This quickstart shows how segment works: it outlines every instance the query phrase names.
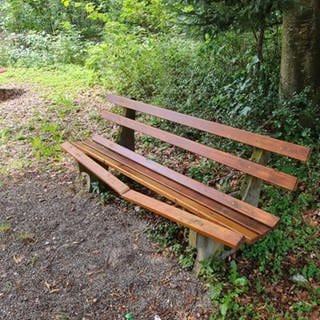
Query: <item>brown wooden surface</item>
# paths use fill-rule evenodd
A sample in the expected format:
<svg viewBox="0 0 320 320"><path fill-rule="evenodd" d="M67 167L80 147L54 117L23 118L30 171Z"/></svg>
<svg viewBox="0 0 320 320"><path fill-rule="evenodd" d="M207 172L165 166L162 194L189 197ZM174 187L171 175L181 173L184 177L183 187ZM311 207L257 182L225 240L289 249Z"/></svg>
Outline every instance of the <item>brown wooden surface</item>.
<svg viewBox="0 0 320 320"><path fill-rule="evenodd" d="M76 146L99 162L106 164L139 183L174 202L201 217L243 234L246 238L246 242L251 243L260 238L272 229L260 223L222 205L213 201L190 189L156 173L130 160L103 147L90 142L91 143L77 143ZM96 149L100 147L100 151Z"/></svg>
<svg viewBox="0 0 320 320"><path fill-rule="evenodd" d="M254 233L250 233L254 239L259 235L263 235L269 231L270 227L264 225L234 210L227 208L220 204L168 178L160 175L122 156L100 146L103 150L98 150L99 146L93 146L91 142L90 144L80 144L78 148L83 148L83 151L97 160L105 161L111 163L120 172L128 176L139 183L177 203L200 216L206 215L207 219L226 226L233 224L233 228L239 228L240 224L246 229L250 230ZM226 220L231 220L235 223L226 222Z"/></svg>
<svg viewBox="0 0 320 320"><path fill-rule="evenodd" d="M102 180L105 184L109 186L115 191L121 195L125 192L129 190L129 187L111 174L98 164L73 145L68 142L62 143L62 148L76 159L80 163L91 172Z"/></svg>
<svg viewBox="0 0 320 320"><path fill-rule="evenodd" d="M105 138L98 135L94 135L92 140L111 150L155 172L195 191L195 192L215 201L224 207L226 207L237 211L246 216L262 223L271 228L275 227L279 221L279 218L268 213L260 209L242 201L232 197L192 179L192 178L185 176L157 163L127 149L122 147L115 143Z"/></svg>
<svg viewBox="0 0 320 320"><path fill-rule="evenodd" d="M237 249L244 238L240 233L233 231L222 226L206 220L187 212L137 192L132 190L104 168L98 164L73 145L67 142L62 144L62 148L76 159L80 163L105 183L121 195L125 199L135 203L166 218L183 225L205 236L221 242L226 245L232 248Z"/></svg>
<svg viewBox="0 0 320 320"><path fill-rule="evenodd" d="M114 122L122 126L128 127L134 130L156 138L176 146L213 160L230 167L273 184L277 185L292 191L296 189L297 182L297 178L289 175L242 158L236 156L204 145L170 133L138 122L103 110L102 117L106 119Z"/></svg>
<svg viewBox="0 0 320 320"><path fill-rule="evenodd" d="M259 234L265 234L269 229L274 227L278 221L278 217L269 214L259 209L259 219L254 219L250 213L243 214L233 208L230 208L202 194L196 190L190 188L190 185L184 185L177 182L173 176L164 176L148 168L142 164L137 163L130 159L96 144L93 141L89 146L103 154L125 165L129 168L142 175L153 180L155 184L159 183L172 190L168 192L174 191L208 208L213 210L217 213L235 221L237 224L241 224L246 227ZM188 178L193 182L192 178Z"/></svg>
<svg viewBox="0 0 320 320"><path fill-rule="evenodd" d="M309 158L312 149L262 135L249 132L218 123L201 119L162 108L154 106L141 102L132 100L127 98L109 94L107 97L108 101L116 105L123 106L141 112L145 113L164 119L197 129L226 138L272 152L287 156L298 160L305 161Z"/></svg>
<svg viewBox="0 0 320 320"><path fill-rule="evenodd" d="M158 194L168 199L174 203L184 208L200 217L225 227L229 229L243 234L247 243L254 243L272 229L268 229L264 232L259 232L256 230L252 230L248 228L216 212L202 204L174 190L169 187L134 170L111 158L84 144L76 145L93 158L99 162L107 164L114 169Z"/></svg>
<svg viewBox="0 0 320 320"><path fill-rule="evenodd" d="M130 190L122 195L123 198L141 206L166 218L173 221L181 224L205 236L221 242L231 248L238 249L239 246L243 239L243 236L240 234L208 221L204 219L200 218L182 210L140 193L133 190Z"/></svg>

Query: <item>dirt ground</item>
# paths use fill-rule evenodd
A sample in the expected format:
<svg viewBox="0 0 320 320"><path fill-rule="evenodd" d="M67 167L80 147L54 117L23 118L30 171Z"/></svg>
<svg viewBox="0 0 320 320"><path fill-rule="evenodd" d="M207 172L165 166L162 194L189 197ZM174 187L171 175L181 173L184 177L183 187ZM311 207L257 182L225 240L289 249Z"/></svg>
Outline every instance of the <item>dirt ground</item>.
<svg viewBox="0 0 320 320"><path fill-rule="evenodd" d="M187 320L208 318L210 303L206 287L191 273L182 270L174 259L169 258L158 252L156 245L149 241L146 232L147 228L152 228L153 216L133 208L129 209L118 201L105 205L98 203L96 196L83 192L79 184L77 171L75 167L67 170L21 170L13 169L18 174L0 175L0 220L2 228L0 235L0 320L53 319L57 320L80 319L103 319L108 320L129 318L133 314L133 319L166 320L183 319ZM0 163L9 161L20 154L25 147L30 148L24 141L8 142L2 145ZM9 112L14 109L14 95L7 98L2 104L2 119L11 123L15 116ZM17 99L18 103L29 99L34 100L35 94L31 92L29 97L25 90L18 93L24 96ZM41 99L36 98L37 104L41 105ZM15 142L19 148L14 147Z"/></svg>

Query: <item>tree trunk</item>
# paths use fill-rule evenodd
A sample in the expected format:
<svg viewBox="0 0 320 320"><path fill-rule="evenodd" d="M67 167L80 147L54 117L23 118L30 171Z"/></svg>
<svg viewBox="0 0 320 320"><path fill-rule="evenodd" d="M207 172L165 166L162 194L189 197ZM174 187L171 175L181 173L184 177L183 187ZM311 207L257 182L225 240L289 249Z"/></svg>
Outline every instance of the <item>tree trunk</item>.
<svg viewBox="0 0 320 320"><path fill-rule="evenodd" d="M295 93L299 93L307 87L311 88L310 97L314 103L320 103L320 0L299 0L297 4L284 11L283 18L282 53L281 60L281 77L279 90L281 98L291 97Z"/></svg>

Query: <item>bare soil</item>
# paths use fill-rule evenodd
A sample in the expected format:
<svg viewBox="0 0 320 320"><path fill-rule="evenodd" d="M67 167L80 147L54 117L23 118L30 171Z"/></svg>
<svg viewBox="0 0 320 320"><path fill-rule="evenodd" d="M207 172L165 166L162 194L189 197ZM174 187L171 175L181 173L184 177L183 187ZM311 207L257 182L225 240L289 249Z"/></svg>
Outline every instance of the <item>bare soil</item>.
<svg viewBox="0 0 320 320"><path fill-rule="evenodd" d="M2 248L0 252L0 319L124 319L124 314L133 313L135 319L153 319L157 315L162 319L204 319L208 304L205 287L192 274L181 270L176 261L165 257L157 252L157 248L147 238L146 229L152 227L152 220L132 209L127 209L116 203L102 206L94 196L77 190L78 183L75 174L71 175L59 174L50 176L32 173L24 176L10 183L5 183L0 192L0 220L8 222L11 226L10 231L0 235L0 241Z"/></svg>
<svg viewBox="0 0 320 320"><path fill-rule="evenodd" d="M146 230L155 224L153 215L125 206L118 200L106 205L98 204L97 197L81 190L77 171L72 162L64 159L67 170L60 166L53 167L37 166L37 160L33 159L32 150L26 140L16 141L1 143L0 164L7 166L6 175L0 174L0 262L0 319L12 320L35 319L104 319L108 320L125 319L125 315L132 314L134 319L187 320L208 318L210 303L206 286L190 272L184 271L179 267L176 260L165 256L157 250L157 246L148 240ZM13 92L3 100L0 110L3 123L13 128L14 122L28 120L29 111L27 105L41 109L44 103L34 92L25 88L15 92L17 99L13 100ZM10 168L9 163L22 155L30 159L31 165L20 170ZM23 150L29 151L23 155Z"/></svg>

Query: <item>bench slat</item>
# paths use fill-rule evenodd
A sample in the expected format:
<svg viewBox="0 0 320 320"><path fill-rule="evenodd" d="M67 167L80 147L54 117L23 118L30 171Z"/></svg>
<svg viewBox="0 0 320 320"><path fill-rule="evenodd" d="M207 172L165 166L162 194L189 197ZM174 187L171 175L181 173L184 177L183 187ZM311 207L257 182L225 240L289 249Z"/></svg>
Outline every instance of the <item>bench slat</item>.
<svg viewBox="0 0 320 320"><path fill-rule="evenodd" d="M119 194L121 195L130 189L129 187L99 165L93 160L86 155L80 150L68 142L62 143L62 148L76 159L80 163L95 175L98 177L106 184Z"/></svg>
<svg viewBox="0 0 320 320"><path fill-rule="evenodd" d="M167 184L163 184L163 177L153 172L153 177L143 174L136 170L138 168L133 169L129 167L124 159L117 161L113 154L112 156L109 149L108 155L95 149L91 144L83 143L77 143L76 146L88 155L100 163L105 164L115 169L120 173L121 173L160 195L161 195L184 208L200 217L212 222L216 223L229 229L240 233L244 235L247 243L253 243L272 229L267 229L258 232L262 225L255 224L249 228L245 221L239 224L239 215L235 218L229 210L227 219L227 212L223 212L226 216L215 211L214 204L210 207L201 204L201 199L194 199L197 197L189 197L188 189L184 186L183 193L172 186L175 182L168 179ZM229 219L229 215L235 220Z"/></svg>
<svg viewBox="0 0 320 320"><path fill-rule="evenodd" d="M258 148L290 157L302 161L307 161L312 150L309 148L266 136L249 132L211 121L198 118L148 104L123 97L110 94L106 96L109 102L121 106L158 117L213 134L249 145Z"/></svg>
<svg viewBox="0 0 320 320"><path fill-rule="evenodd" d="M279 221L279 218L249 204L232 197L193 179L146 158L105 138L95 134L92 139L99 144L138 163L147 168L182 185L215 201L222 205L222 207L227 207L251 218L271 228L275 227Z"/></svg>
<svg viewBox="0 0 320 320"><path fill-rule="evenodd" d="M292 191L296 189L297 182L297 178L295 177L264 166L248 160L240 158L236 156L207 146L173 134L147 125L103 110L102 117L118 124L140 132L176 146L208 158L235 169L256 177L265 181L282 187Z"/></svg>
<svg viewBox="0 0 320 320"><path fill-rule="evenodd" d="M133 190L130 190L122 195L123 198L141 206L166 218L173 221L181 224L207 237L212 238L221 242L231 248L238 249L239 246L243 239L243 236L240 234L225 228L206 220L193 215L182 210L140 193Z"/></svg>

